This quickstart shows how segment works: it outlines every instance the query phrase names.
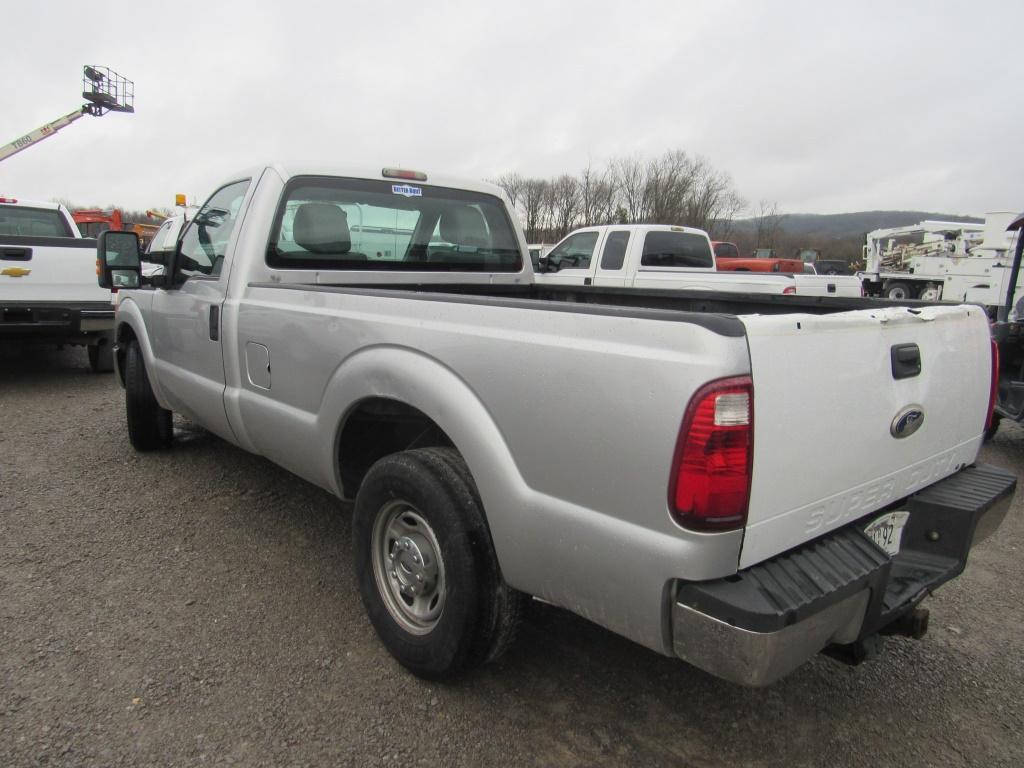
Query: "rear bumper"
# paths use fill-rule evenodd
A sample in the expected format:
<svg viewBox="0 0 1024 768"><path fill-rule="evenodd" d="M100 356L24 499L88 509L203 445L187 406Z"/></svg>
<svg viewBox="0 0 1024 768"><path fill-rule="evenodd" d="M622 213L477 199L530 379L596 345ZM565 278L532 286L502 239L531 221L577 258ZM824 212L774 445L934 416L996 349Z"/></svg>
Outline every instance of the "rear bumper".
<svg viewBox="0 0 1024 768"><path fill-rule="evenodd" d="M115 309L110 303L100 302L1 302L0 307L0 341L56 342L61 343L88 343L95 338L113 330Z"/></svg>
<svg viewBox="0 0 1024 768"><path fill-rule="evenodd" d="M672 604L673 649L680 658L715 675L743 685L760 686L774 682L829 645L851 643L872 636L909 613L929 592L963 572L971 547L991 535L1007 514L1016 486L1015 474L988 465L974 465L909 497L896 508L909 511L898 555L889 556L864 534L862 528L882 511L732 576L709 582L678 582Z"/></svg>

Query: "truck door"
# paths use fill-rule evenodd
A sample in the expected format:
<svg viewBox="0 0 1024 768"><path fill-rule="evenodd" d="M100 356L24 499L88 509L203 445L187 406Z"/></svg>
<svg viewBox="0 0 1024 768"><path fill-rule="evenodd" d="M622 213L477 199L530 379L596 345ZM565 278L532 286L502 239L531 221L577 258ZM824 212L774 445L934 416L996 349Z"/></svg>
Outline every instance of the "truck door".
<svg viewBox="0 0 1024 768"><path fill-rule="evenodd" d="M611 230L605 237L598 264L594 281L594 285L609 287L623 287L627 285L625 261L631 233L627 230Z"/></svg>
<svg viewBox="0 0 1024 768"><path fill-rule="evenodd" d="M235 441L223 404L225 379L221 337L221 312L227 289L227 270L223 267L236 238L232 236L251 182L247 179L226 185L213 194L188 225L183 233L174 263L174 273L171 287L155 289L149 332L156 361L156 375L172 409L185 415L224 438Z"/></svg>

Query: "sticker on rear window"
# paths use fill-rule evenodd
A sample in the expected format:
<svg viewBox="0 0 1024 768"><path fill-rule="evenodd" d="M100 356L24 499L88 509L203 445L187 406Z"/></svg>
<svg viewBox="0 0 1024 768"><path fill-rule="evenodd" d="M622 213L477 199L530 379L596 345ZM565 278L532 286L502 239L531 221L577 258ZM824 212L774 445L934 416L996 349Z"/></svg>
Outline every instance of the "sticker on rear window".
<svg viewBox="0 0 1024 768"><path fill-rule="evenodd" d="M422 196L422 188L407 185L393 184L392 189L393 194L397 194L409 197L417 197Z"/></svg>

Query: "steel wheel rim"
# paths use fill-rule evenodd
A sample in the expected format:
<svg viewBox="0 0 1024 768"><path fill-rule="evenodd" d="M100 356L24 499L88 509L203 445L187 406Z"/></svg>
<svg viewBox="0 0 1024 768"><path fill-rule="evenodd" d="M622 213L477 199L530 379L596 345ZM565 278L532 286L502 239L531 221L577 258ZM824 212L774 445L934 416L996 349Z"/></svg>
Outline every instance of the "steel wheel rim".
<svg viewBox="0 0 1024 768"><path fill-rule="evenodd" d="M393 500L381 508L376 517L372 535L372 565L378 590L390 615L404 630L417 635L427 635L437 624L443 612L446 594L445 568L437 538L429 524L414 506L403 500Z"/></svg>

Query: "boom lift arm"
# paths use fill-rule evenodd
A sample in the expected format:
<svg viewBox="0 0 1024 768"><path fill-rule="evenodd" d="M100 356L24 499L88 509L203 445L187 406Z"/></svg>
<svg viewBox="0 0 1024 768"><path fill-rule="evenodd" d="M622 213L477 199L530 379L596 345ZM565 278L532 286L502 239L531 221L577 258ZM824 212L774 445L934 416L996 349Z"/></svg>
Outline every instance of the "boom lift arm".
<svg viewBox="0 0 1024 768"><path fill-rule="evenodd" d="M37 143L56 134L60 130L87 114L99 117L110 111L134 113L134 83L105 67L88 65L83 68L83 98L87 101L81 107L46 124L0 147L0 162Z"/></svg>

